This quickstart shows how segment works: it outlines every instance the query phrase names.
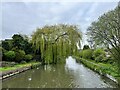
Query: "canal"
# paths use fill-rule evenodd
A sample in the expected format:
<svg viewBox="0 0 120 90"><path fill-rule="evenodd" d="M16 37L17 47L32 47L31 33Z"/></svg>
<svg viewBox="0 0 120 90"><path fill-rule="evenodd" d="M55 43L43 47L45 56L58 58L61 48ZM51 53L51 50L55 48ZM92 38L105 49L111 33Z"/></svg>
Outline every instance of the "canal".
<svg viewBox="0 0 120 90"><path fill-rule="evenodd" d="M109 88L114 88L118 86L115 83L108 79L104 77L99 75L91 70L87 68L83 65L79 63L76 62L72 57L68 57L66 60L66 64L49 65L41 66L35 69L29 70L18 75L16 75L7 79L2 82L2 87L5 88Z"/></svg>

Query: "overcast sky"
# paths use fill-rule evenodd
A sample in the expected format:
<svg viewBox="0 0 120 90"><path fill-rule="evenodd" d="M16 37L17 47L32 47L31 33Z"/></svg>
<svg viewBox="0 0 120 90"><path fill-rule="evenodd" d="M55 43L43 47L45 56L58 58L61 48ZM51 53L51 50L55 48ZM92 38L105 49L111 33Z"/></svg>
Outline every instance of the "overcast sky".
<svg viewBox="0 0 120 90"><path fill-rule="evenodd" d="M2 39L9 38L11 38L12 35L16 33L31 35L34 30L38 27L41 27L47 24L56 24L63 23L76 24L80 26L82 32L85 33L87 28L90 24L92 22L96 20L97 20L98 17L104 13L110 10L112 10L117 6L117 2L3 2L2 5Z"/></svg>

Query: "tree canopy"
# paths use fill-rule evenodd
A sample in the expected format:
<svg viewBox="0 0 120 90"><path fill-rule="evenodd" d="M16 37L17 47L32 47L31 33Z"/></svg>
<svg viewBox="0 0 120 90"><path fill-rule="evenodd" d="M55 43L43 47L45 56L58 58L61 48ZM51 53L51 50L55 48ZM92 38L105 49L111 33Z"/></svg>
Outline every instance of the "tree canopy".
<svg viewBox="0 0 120 90"><path fill-rule="evenodd" d="M79 50L76 48L80 47L80 42L82 38L81 32L80 32L78 27L74 25L70 25L58 24L60 25L56 25L46 26L42 28L38 28L36 31L36 32L33 33L32 38L33 47L35 48L35 52L38 52L41 57L43 63L57 63L59 61L63 60L64 57L65 59L68 55L73 54L77 54L75 53Z"/></svg>
<svg viewBox="0 0 120 90"><path fill-rule="evenodd" d="M108 12L104 14L100 17L99 17L97 21L92 23L91 25L87 30L87 35L88 35L90 39L88 39L97 45L104 45L104 47L108 47L107 48L111 53L114 57L116 61L120 64L120 25L119 21L120 23L119 17L120 19L120 6L117 6L115 9Z"/></svg>

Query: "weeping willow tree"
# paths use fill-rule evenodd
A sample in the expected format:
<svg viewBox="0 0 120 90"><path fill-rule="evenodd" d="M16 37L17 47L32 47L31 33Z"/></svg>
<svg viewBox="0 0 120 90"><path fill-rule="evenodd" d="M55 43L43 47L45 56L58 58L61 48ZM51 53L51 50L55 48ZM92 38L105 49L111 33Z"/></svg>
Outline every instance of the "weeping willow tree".
<svg viewBox="0 0 120 90"><path fill-rule="evenodd" d="M80 42L82 38L82 35L80 31L78 31L79 29L77 26L73 25L68 25L61 24L57 25L45 26L42 28L37 28L36 32L33 33L32 38L33 47L35 48L35 52L39 52L39 54L43 64L47 64L54 63L54 64L58 62L64 61L65 58L72 54L77 54L78 50L78 46L79 47L81 46Z"/></svg>

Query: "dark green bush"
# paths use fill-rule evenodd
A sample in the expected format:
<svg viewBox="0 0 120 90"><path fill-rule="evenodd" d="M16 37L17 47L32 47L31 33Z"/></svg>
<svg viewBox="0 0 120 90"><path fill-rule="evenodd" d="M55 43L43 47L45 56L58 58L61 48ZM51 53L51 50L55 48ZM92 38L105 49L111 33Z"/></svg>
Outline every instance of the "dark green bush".
<svg viewBox="0 0 120 90"><path fill-rule="evenodd" d="M15 61L18 62L20 62L24 60L25 56L25 51L23 50L17 50L16 53Z"/></svg>
<svg viewBox="0 0 120 90"><path fill-rule="evenodd" d="M10 51L12 49L13 45L12 44L12 40L10 39L4 39L6 40L2 40L2 47L6 50Z"/></svg>
<svg viewBox="0 0 120 90"><path fill-rule="evenodd" d="M25 55L25 61L29 62L30 61L32 60L33 56L29 54Z"/></svg>
<svg viewBox="0 0 120 90"><path fill-rule="evenodd" d="M113 57L111 56L107 57L106 56L103 60L104 64L105 63L113 64L115 61Z"/></svg>
<svg viewBox="0 0 120 90"><path fill-rule="evenodd" d="M104 56L102 55L100 55L94 59L96 60L94 61L98 62L102 62L104 58Z"/></svg>
<svg viewBox="0 0 120 90"><path fill-rule="evenodd" d="M86 49L88 50L83 50L82 57L85 59L92 59L92 57L93 51L90 49Z"/></svg>
<svg viewBox="0 0 120 90"><path fill-rule="evenodd" d="M79 53L79 55L82 59L83 55L83 51L82 49Z"/></svg>
<svg viewBox="0 0 120 90"><path fill-rule="evenodd" d="M112 64L113 62L112 58L108 57L105 57L105 56L101 54L102 55L100 55L94 59L96 60L94 61L99 62Z"/></svg>
<svg viewBox="0 0 120 90"><path fill-rule="evenodd" d="M107 57L103 57L102 61L100 62L107 63L108 63L108 59L109 60Z"/></svg>
<svg viewBox="0 0 120 90"><path fill-rule="evenodd" d="M16 53L13 51L8 51L4 53L5 60L9 61L13 61L15 59Z"/></svg>
<svg viewBox="0 0 120 90"><path fill-rule="evenodd" d="M105 51L102 49L96 49L93 53L93 55L94 59L101 55L105 56Z"/></svg>

